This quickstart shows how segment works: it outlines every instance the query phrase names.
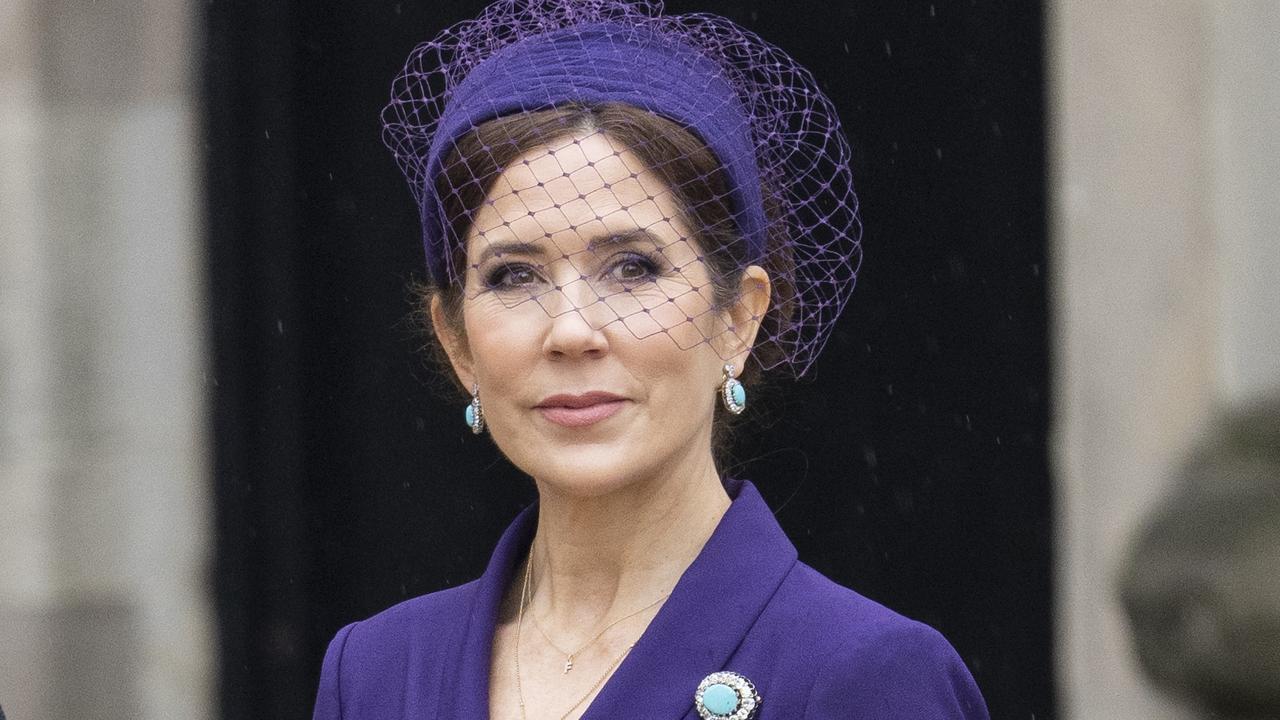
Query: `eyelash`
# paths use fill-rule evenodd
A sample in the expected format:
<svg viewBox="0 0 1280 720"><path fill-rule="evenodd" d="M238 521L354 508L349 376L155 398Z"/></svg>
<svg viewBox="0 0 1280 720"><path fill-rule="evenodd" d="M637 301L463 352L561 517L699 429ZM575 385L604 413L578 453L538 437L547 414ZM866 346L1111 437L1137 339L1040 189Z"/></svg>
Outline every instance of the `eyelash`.
<svg viewBox="0 0 1280 720"><path fill-rule="evenodd" d="M660 274L661 266L657 259L647 254L638 252L620 253L617 261L608 266L608 272L612 273L622 267L633 264L641 267L644 275L637 277L617 278L617 282L624 285L633 284L654 279ZM529 272L536 277L537 267L526 263L511 262L501 263L483 274L483 284L488 289L497 291L523 287L530 283L511 284L506 278L517 272Z"/></svg>

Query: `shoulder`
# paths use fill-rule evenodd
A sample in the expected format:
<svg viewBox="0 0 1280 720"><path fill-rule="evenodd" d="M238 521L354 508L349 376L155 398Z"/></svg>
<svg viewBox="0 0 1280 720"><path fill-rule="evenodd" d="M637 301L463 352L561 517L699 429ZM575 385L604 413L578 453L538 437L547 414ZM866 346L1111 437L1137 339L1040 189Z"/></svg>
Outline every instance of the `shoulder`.
<svg viewBox="0 0 1280 720"><path fill-rule="evenodd" d="M349 652L358 652L370 646L377 647L380 654L386 654L388 649L423 639L438 640L438 633L446 628L452 627L471 609L471 601L478 584L477 579L461 585L409 599L392 606L368 618L351 624L346 642Z"/></svg>
<svg viewBox="0 0 1280 720"><path fill-rule="evenodd" d="M441 658L447 633L459 625L469 611L478 580L406 600L366 619L351 623L338 631L329 643L323 660L315 713L315 719L344 717L339 708L346 708L353 702L368 702L370 698L393 697L404 689L390 685L404 682L409 668L413 668L415 675L434 675L442 665Z"/></svg>
<svg viewBox="0 0 1280 720"><path fill-rule="evenodd" d="M352 623L340 630L330 643L329 653L339 652L342 658L356 658L362 665L366 662L383 662L419 654L431 646L438 647L441 633L455 626L469 610L478 581L472 581L461 585L416 597L394 605L366 619Z"/></svg>
<svg viewBox="0 0 1280 720"><path fill-rule="evenodd" d="M788 636L803 638L810 665L813 682L807 699L804 717L828 717L852 705L861 708L865 717L882 720L926 717L971 720L984 720L988 717L985 704L967 668L951 645L934 628L901 615L833 581L804 563L797 562L770 604L775 620L787 626Z"/></svg>

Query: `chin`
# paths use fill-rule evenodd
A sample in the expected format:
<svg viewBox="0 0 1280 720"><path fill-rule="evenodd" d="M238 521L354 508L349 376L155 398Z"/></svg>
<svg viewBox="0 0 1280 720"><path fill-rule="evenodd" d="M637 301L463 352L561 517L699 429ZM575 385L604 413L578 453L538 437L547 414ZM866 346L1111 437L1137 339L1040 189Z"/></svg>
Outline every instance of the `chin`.
<svg viewBox="0 0 1280 720"><path fill-rule="evenodd" d="M600 497L628 487L640 479L636 463L627 461L628 455L612 445L597 445L589 447L568 447L549 450L528 463L516 463L521 469L540 483L552 486L560 493L583 498Z"/></svg>

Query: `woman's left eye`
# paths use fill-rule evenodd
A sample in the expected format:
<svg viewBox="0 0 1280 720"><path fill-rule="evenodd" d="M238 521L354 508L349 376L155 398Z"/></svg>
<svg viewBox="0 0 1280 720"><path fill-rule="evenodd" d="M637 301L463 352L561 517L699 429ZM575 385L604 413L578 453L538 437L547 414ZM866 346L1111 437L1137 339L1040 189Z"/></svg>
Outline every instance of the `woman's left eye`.
<svg viewBox="0 0 1280 720"><path fill-rule="evenodd" d="M623 282L632 282L650 279L658 274L658 267L656 263L647 257L636 255L632 255L624 258L612 265L609 273L616 279Z"/></svg>

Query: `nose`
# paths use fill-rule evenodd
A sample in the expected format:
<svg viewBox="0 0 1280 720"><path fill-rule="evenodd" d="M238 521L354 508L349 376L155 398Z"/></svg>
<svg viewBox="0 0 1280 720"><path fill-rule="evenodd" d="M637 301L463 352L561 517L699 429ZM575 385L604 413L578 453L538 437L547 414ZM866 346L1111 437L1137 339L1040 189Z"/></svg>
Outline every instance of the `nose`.
<svg viewBox="0 0 1280 720"><path fill-rule="evenodd" d="M550 318L544 342L544 352L551 357L599 356L608 350L608 341L603 329L608 322L607 314L609 310L605 301L599 296L586 279L574 279L543 298L542 303Z"/></svg>

